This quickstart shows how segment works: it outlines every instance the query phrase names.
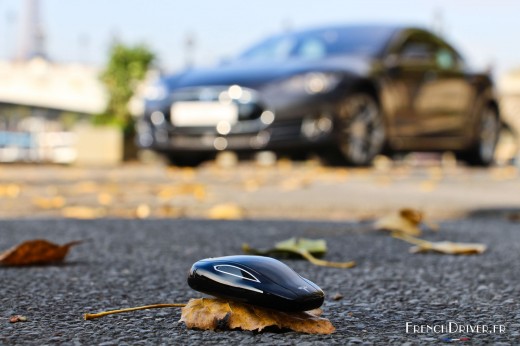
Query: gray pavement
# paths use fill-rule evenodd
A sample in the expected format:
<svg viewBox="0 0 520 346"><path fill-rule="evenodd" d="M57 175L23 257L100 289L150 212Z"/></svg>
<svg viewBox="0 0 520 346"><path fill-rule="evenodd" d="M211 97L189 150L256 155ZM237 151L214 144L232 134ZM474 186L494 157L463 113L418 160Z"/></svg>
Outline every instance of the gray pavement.
<svg viewBox="0 0 520 346"><path fill-rule="evenodd" d="M519 261L520 225L502 218L488 217L440 222L440 232L424 234L427 239L486 243L490 249L485 254L473 256L455 256L408 253L409 245L382 233L371 231L368 223L357 222L265 221L218 221L178 219L144 220L105 219L101 220L39 219L0 221L0 250L27 239L44 238L60 243L84 238L91 241L72 249L64 265L21 268L0 268L0 345L204 345L209 344L306 345L355 344L378 345L401 344L406 345L443 344L442 338L471 338L466 344L520 345ZM254 246L263 247L292 236L301 236L326 239L330 249L325 259L336 261L356 260L359 266L348 270L316 267L304 261L288 260L287 264L322 287L327 293L323 314L338 328L333 335L323 336L288 333L217 332L188 330L179 322L180 310L174 309L141 311L86 321L82 319L83 313L156 303L183 302L202 295L186 286L187 270L194 261L205 257L238 254L242 243L247 242ZM406 334L406 322L412 325L445 325L451 322L464 325L505 326L505 331L488 334L466 333L413 333L412 326ZM28 318L29 322L10 324L7 317L20 313ZM345 297L337 302L331 298L338 292Z"/></svg>

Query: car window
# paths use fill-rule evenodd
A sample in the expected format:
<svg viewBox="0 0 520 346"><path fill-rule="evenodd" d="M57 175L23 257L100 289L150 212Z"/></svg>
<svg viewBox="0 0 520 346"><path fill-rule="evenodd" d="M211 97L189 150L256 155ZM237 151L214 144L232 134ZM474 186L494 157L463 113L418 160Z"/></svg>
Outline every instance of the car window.
<svg viewBox="0 0 520 346"><path fill-rule="evenodd" d="M261 61L265 60L272 61L283 60L290 55L292 50L296 43L295 39L291 37L285 37L279 38L269 39L259 46L255 47L254 51L248 52L246 56L248 60L254 61L255 60Z"/></svg>
<svg viewBox="0 0 520 346"><path fill-rule="evenodd" d="M461 58L453 50L448 47L439 47L436 53L436 63L438 67L443 70L454 70L459 69L463 66L463 62Z"/></svg>
<svg viewBox="0 0 520 346"><path fill-rule="evenodd" d="M247 50L238 57L239 60L246 61L270 61L294 59L317 59L329 56L341 55L345 54L363 56L375 56L383 50L395 31L388 27L357 27L334 28L312 30L301 32L287 33L272 37L258 44Z"/></svg>
<svg viewBox="0 0 520 346"><path fill-rule="evenodd" d="M311 38L302 42L302 43L298 49L296 55L304 59L313 59L320 58L326 55L327 51L326 46L322 41L315 39Z"/></svg>
<svg viewBox="0 0 520 346"><path fill-rule="evenodd" d="M435 47L433 42L426 40L426 38L419 36L413 36L408 39L402 46L399 53L400 59L403 63L426 64L434 63L435 59Z"/></svg>

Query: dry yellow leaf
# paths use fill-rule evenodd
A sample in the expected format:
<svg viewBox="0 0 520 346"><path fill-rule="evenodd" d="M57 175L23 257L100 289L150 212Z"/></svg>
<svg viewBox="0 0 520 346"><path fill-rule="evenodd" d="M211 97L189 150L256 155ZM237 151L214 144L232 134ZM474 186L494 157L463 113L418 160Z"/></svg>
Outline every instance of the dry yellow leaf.
<svg viewBox="0 0 520 346"><path fill-rule="evenodd" d="M246 192L253 192L257 191L260 187L262 183L257 179L252 178L245 180L243 183L243 187Z"/></svg>
<svg viewBox="0 0 520 346"><path fill-rule="evenodd" d="M146 204L140 204L136 209L135 214L137 218L141 219L145 219L149 217L151 213L151 208Z"/></svg>
<svg viewBox="0 0 520 346"><path fill-rule="evenodd" d="M47 198L43 197L39 197L33 198L32 203L36 206L42 209L56 209L60 208L64 206L66 202L65 198L61 196L56 196Z"/></svg>
<svg viewBox="0 0 520 346"><path fill-rule="evenodd" d="M234 203L225 203L223 204L219 204L211 208L208 212L208 217L211 219L218 219L231 220L242 219L244 216L244 211L241 207Z"/></svg>
<svg viewBox="0 0 520 346"><path fill-rule="evenodd" d="M71 207L66 207L62 209L62 215L67 218L86 219L92 219L104 217L106 213L105 213L104 209L98 208L92 208L84 206L69 206Z"/></svg>
<svg viewBox="0 0 520 346"><path fill-rule="evenodd" d="M420 187L419 187L422 192L430 192L434 191L437 187L437 182L433 180L426 180L428 181L423 181L420 185Z"/></svg>
<svg viewBox="0 0 520 346"><path fill-rule="evenodd" d="M202 201L206 199L207 195L206 188L202 185L196 185L194 189L193 190L193 195L197 200Z"/></svg>
<svg viewBox="0 0 520 346"><path fill-rule="evenodd" d="M4 185L0 185L0 197L4 197L15 198L19 196L21 189L19 185L15 184L6 184Z"/></svg>
<svg viewBox="0 0 520 346"><path fill-rule="evenodd" d="M81 243L81 241L74 241L60 246L44 240L30 240L22 243L0 254L0 264L11 266L42 264L60 262L64 259L67 254L70 247Z"/></svg>
<svg viewBox="0 0 520 346"><path fill-rule="evenodd" d="M306 188L310 186L313 180L309 177L304 177L306 176L302 177L293 177L286 179L280 183L280 187L282 191L292 191Z"/></svg>
<svg viewBox="0 0 520 346"><path fill-rule="evenodd" d="M176 207L169 205L161 205L157 210L157 215L160 217L180 217L185 216L185 210L182 208Z"/></svg>
<svg viewBox="0 0 520 346"><path fill-rule="evenodd" d="M111 205L113 201L113 197L111 194L102 192L104 193L99 193L97 197L98 203L104 206L106 206Z"/></svg>
<svg viewBox="0 0 520 346"><path fill-rule="evenodd" d="M206 199L207 194L205 185L200 184L185 184L177 186L168 186L163 188L159 191L157 195L160 199L167 200L177 196L184 195L191 195L195 198L200 201Z"/></svg>
<svg viewBox="0 0 520 346"><path fill-rule="evenodd" d="M184 181L190 181L194 179L197 173L195 169L191 167L182 167L184 168L179 168L179 170Z"/></svg>
<svg viewBox="0 0 520 346"><path fill-rule="evenodd" d="M375 229L395 232L399 232L407 234L416 236L422 234L419 226L423 219L423 214L419 211L414 209L408 208L404 208L395 213L390 214L376 221L374 225Z"/></svg>
<svg viewBox="0 0 520 346"><path fill-rule="evenodd" d="M10 323L26 322L28 321L27 317L26 317L22 315L14 315L10 317L9 320Z"/></svg>
<svg viewBox="0 0 520 346"><path fill-rule="evenodd" d="M83 181L72 186L70 190L74 193L77 194L86 194L95 193L100 190L100 186L94 181Z"/></svg>
<svg viewBox="0 0 520 346"><path fill-rule="evenodd" d="M493 180L498 181L512 180L517 178L518 176L518 170L516 167L512 166L507 166L505 167L497 167L493 168L490 170L491 176Z"/></svg>
<svg viewBox="0 0 520 346"><path fill-rule="evenodd" d="M402 234L393 234L394 237L415 245L414 247L410 248L410 252L414 253L431 251L445 254L460 255L466 255L479 254L483 253L487 249L486 245L478 243L458 243L447 241L436 242L432 242L417 238L408 235Z"/></svg>
<svg viewBox="0 0 520 346"><path fill-rule="evenodd" d="M277 165L278 169L286 171L292 170L293 168L293 162L290 160L286 158L282 158L277 161Z"/></svg>
<svg viewBox="0 0 520 346"><path fill-rule="evenodd" d="M290 329L298 332L312 334L331 334L336 330L329 320L318 316L308 312L287 313L236 302L213 298L202 298L200 299L191 299L186 306L182 308L182 313L180 321L184 322L189 329L199 329L206 330L227 329L231 330L238 329L252 331L261 331L268 327L275 327L281 329Z"/></svg>
<svg viewBox="0 0 520 346"><path fill-rule="evenodd" d="M376 170L383 171L388 171L392 168L393 162L391 159L386 156L381 155L377 155L374 159L373 161L373 165Z"/></svg>

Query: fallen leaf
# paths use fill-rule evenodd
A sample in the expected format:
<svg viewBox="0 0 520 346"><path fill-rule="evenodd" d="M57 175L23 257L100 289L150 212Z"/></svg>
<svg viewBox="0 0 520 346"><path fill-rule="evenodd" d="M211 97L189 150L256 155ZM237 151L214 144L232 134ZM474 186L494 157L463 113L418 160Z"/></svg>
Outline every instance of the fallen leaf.
<svg viewBox="0 0 520 346"><path fill-rule="evenodd" d="M436 242L432 242L410 236L408 235L395 233L394 237L415 245L414 247L410 248L410 252L413 253L426 252L431 251L445 254L458 255L466 255L479 254L483 253L487 249L486 245L477 243L459 243L447 241Z"/></svg>
<svg viewBox="0 0 520 346"><path fill-rule="evenodd" d="M208 212L208 217L211 219L216 219L231 220L242 219L244 216L244 211L241 207L234 203L225 203L223 204L219 204L211 208Z"/></svg>
<svg viewBox="0 0 520 346"><path fill-rule="evenodd" d="M0 264L10 266L16 266L53 263L63 261L69 250L69 248L82 242L83 241L75 241L67 243L61 246L44 240L30 240L11 248L0 254Z"/></svg>
<svg viewBox="0 0 520 346"><path fill-rule="evenodd" d="M330 334L334 332L335 328L328 319L316 316L308 312L290 313L282 312L227 300L208 298L203 298L199 299L192 299L188 302L187 306L182 308L182 313L180 321L185 323L188 329L216 330L218 329L229 330L238 329L259 332L269 327L274 327L280 329L290 329L297 332L312 334Z"/></svg>
<svg viewBox="0 0 520 346"><path fill-rule="evenodd" d="M496 167L490 170L491 176L493 180L500 181L510 180L517 179L518 175L518 170L516 167L512 166L508 166L504 167Z"/></svg>
<svg viewBox="0 0 520 346"><path fill-rule="evenodd" d="M342 294L338 293L337 293L331 298L336 301L343 299L345 297Z"/></svg>
<svg viewBox="0 0 520 346"><path fill-rule="evenodd" d="M157 210L157 215L160 217L175 218L185 216L185 211L183 208L171 206L172 205L161 205Z"/></svg>
<svg viewBox="0 0 520 346"><path fill-rule="evenodd" d="M113 197L111 194L105 193L99 193L97 197L98 203L101 205L106 206L111 205L113 201Z"/></svg>
<svg viewBox="0 0 520 346"><path fill-rule="evenodd" d="M0 185L0 197L4 197L15 198L19 196L21 189L19 185L10 183L12 184L5 184Z"/></svg>
<svg viewBox="0 0 520 346"><path fill-rule="evenodd" d="M28 321L27 317L20 315L14 315L9 318L9 322L11 323L24 322Z"/></svg>
<svg viewBox="0 0 520 346"><path fill-rule="evenodd" d="M274 247L270 249L262 250L252 248L247 244L242 244L242 250L246 253L257 255L276 257L289 257L304 258L316 265L339 268L350 268L355 266L355 262L352 261L348 262L337 262L325 261L316 257L322 257L327 252L327 246L325 240L320 239L290 238L290 239L276 243Z"/></svg>
<svg viewBox="0 0 520 346"><path fill-rule="evenodd" d="M149 205L145 204L140 204L136 209L135 214L138 219L145 219L149 217L151 213L151 209Z"/></svg>
<svg viewBox="0 0 520 346"><path fill-rule="evenodd" d="M61 196L56 196L47 198L43 197L37 197L32 200L32 203L36 206L42 209L56 209L60 208L64 206L66 202L65 198Z"/></svg>
<svg viewBox="0 0 520 346"><path fill-rule="evenodd" d="M422 192L430 192L434 191L437 187L437 182L435 181L423 181L420 185L420 187L419 187Z"/></svg>
<svg viewBox="0 0 520 346"><path fill-rule="evenodd" d="M420 211L413 209L409 208L405 208L398 211L398 213L393 213L383 217L376 221L373 227L378 230L383 230L395 232L399 232L410 235L416 236L421 234L421 231L419 227L423 219L423 215Z"/></svg>
<svg viewBox="0 0 520 346"><path fill-rule="evenodd" d="M292 170L293 168L293 162L290 160L286 158L282 158L277 161L277 165L278 169L286 171Z"/></svg>
<svg viewBox="0 0 520 346"><path fill-rule="evenodd" d="M374 159L373 161L373 165L376 170L383 171L388 171L392 168L393 162L391 159L386 156L381 155L377 155Z"/></svg>
<svg viewBox="0 0 520 346"><path fill-rule="evenodd" d="M298 251L304 250L316 257L323 257L327 251L327 245L325 240L321 239L298 238L294 237L286 240L275 243L273 248L267 249L257 249L251 248L246 244L243 245L244 251L251 254L258 255L279 257L292 258L302 258Z"/></svg>
<svg viewBox="0 0 520 346"><path fill-rule="evenodd" d="M197 171L192 167L183 167L179 169L179 170L184 180L192 180L195 178Z"/></svg>
<svg viewBox="0 0 520 346"><path fill-rule="evenodd" d="M512 222L520 222L520 212L516 212L518 213L511 213L507 215L507 219Z"/></svg>
<svg viewBox="0 0 520 346"><path fill-rule="evenodd" d="M258 190L262 184L262 183L260 180L252 178L248 179L243 182L243 187L246 192L254 192Z"/></svg>
<svg viewBox="0 0 520 346"><path fill-rule="evenodd" d="M93 181L82 181L84 182L77 183L70 188L70 192L74 194L86 194L95 193L99 191L100 187L97 182Z"/></svg>
<svg viewBox="0 0 520 346"><path fill-rule="evenodd" d="M157 197L163 200L168 200L173 198L177 196L188 195L192 195L196 199L200 201L205 200L207 196L206 187L201 184L183 184L176 186L170 186L164 187L157 193Z"/></svg>
<svg viewBox="0 0 520 346"><path fill-rule="evenodd" d="M67 218L84 219L92 219L104 217L106 213L104 209L100 208L92 208L84 206L69 206L71 207L66 207L62 209L62 215Z"/></svg>
<svg viewBox="0 0 520 346"><path fill-rule="evenodd" d="M310 186L313 180L309 177L304 177L306 176L302 177L292 177L285 180L280 183L280 189L283 191L291 191L304 189Z"/></svg>

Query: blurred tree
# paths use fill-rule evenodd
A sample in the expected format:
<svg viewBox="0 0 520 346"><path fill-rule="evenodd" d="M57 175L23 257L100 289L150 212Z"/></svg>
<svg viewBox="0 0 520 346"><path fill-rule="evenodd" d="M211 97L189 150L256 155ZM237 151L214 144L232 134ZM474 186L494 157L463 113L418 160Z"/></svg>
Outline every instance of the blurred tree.
<svg viewBox="0 0 520 346"><path fill-rule="evenodd" d="M135 133L133 117L131 115L128 105L130 100L134 94L139 83L144 79L149 68L155 59L155 55L145 45L127 46L119 42L115 42L112 46L108 63L100 77L107 90L109 97L108 103L105 112L94 117L94 123L101 125L115 125L121 128L124 134L124 151L123 158L126 160L135 158L137 155L137 149L134 142Z"/></svg>
<svg viewBox="0 0 520 346"><path fill-rule="evenodd" d="M138 84L144 79L149 68L156 56L144 45L138 45L133 47L127 46L121 43L116 43L111 47L110 57L107 65L101 75L101 79L105 86L109 95L109 99L106 111L102 114L95 117L95 123L102 124L111 124L120 126L126 131L131 131L133 124L132 118L128 108L128 103L133 95Z"/></svg>

